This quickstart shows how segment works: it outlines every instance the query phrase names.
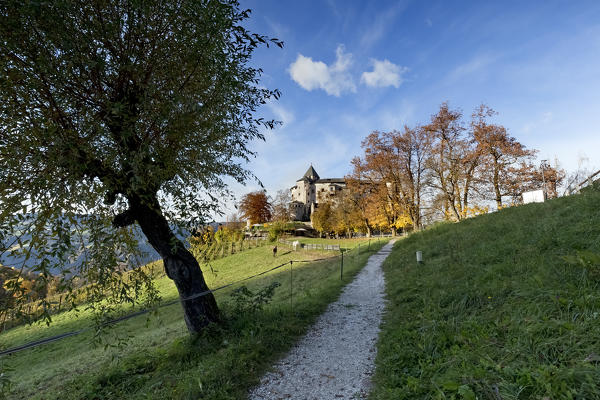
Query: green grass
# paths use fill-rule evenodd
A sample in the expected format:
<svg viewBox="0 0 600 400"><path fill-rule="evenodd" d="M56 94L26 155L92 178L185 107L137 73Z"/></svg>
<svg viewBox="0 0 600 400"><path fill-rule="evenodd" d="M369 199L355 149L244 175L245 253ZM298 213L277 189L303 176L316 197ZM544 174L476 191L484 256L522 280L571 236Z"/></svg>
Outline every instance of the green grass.
<svg viewBox="0 0 600 400"><path fill-rule="evenodd" d="M253 291L276 281L280 283L271 302L262 312L235 314L230 294L239 284L215 294L223 314L223 323L211 327L195 338L188 336L179 305L162 308L152 318L138 317L119 324L102 338L107 347L93 345L91 332L5 357L3 363L12 369L10 376L14 386L8 398L49 399L134 399L157 398L192 399L244 399L247 391L276 359L287 351L331 301L335 301L343 286L365 265L367 258L384 244L371 243L371 251L349 252L344 256L344 280L340 281L340 258L336 257L320 262L293 263L293 285L291 289L289 266L245 283ZM272 257L270 245L233 255L213 262L210 267L203 268L209 286L214 287L249 276L290 260L308 260L329 256L330 252L288 252L282 249L276 258ZM38 324L15 328L0 335L2 346L7 347L91 325L91 314L82 310L77 319L74 310L54 317L54 322L49 328ZM176 298L176 291L171 281L164 277L156 281L165 300ZM127 341L118 346L123 337L129 337ZM289 302L292 291L293 308Z"/></svg>
<svg viewBox="0 0 600 400"><path fill-rule="evenodd" d="M600 191L507 209L454 224L442 224L398 242L384 264L388 303L378 347L372 399L554 399L600 399L600 265L573 265L563 259L582 251L600 252ZM416 265L415 254L417 250L423 251L424 264Z"/></svg>

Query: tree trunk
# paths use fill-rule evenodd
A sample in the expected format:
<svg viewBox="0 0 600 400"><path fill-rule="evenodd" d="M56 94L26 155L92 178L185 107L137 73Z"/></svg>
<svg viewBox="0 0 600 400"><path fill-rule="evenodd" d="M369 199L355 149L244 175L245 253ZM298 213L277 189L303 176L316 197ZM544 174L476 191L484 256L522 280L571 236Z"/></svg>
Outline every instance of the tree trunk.
<svg viewBox="0 0 600 400"><path fill-rule="evenodd" d="M420 207L420 201L418 198L417 201L413 202L413 206L411 208L411 221L413 228L414 231L419 231L420 229L421 222ZM403 232L406 228L407 227L403 227Z"/></svg>
<svg viewBox="0 0 600 400"><path fill-rule="evenodd" d="M153 197L151 206L134 200L130 203L133 214L152 247L156 250L163 259L165 271L168 277L174 281L181 300L209 291L199 265L194 256L186 249L184 245L173 233L166 219L161 211L157 200ZM212 293L207 293L205 295L181 302L184 313L184 317L188 330L192 333L197 333L208 324L219 320L219 312L216 301Z"/></svg>
<svg viewBox="0 0 600 400"><path fill-rule="evenodd" d="M497 160L495 160L494 164L493 179L493 183L495 194L495 199L497 204L497 208L499 211L502 207L502 198L500 190L499 169Z"/></svg>
<svg viewBox="0 0 600 400"><path fill-rule="evenodd" d="M450 199L448 199L453 213L457 221L459 221L461 220L461 216L456 206L456 196L454 192ZM459 198L459 202L460 204L460 200Z"/></svg>

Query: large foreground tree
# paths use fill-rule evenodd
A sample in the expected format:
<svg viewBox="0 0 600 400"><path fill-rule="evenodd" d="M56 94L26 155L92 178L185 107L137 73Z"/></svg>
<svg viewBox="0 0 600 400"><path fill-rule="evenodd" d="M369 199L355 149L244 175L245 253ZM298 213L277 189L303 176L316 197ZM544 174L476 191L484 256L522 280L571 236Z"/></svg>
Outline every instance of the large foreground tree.
<svg viewBox="0 0 600 400"><path fill-rule="evenodd" d="M118 264L102 250L117 250L119 235L136 223L163 260L166 274L173 280L179 292L188 329L195 333L209 322L218 320L218 309L213 294L198 296L208 290L198 263L171 228L174 220L197 222L216 206L218 199L228 192L222 178L228 176L242 183L251 176L242 165L252 154L247 145L252 139L261 138L260 126L272 127L274 121L263 121L254 115L259 106L279 93L259 86L260 69L249 66L250 56L258 45L283 43L247 31L243 26L250 13L240 9L237 0L128 1L124 0L56 1L44 2L5 0L0 6L0 238L22 233L24 227L13 221L27 219L29 239L24 251L43 260L35 267L42 277L49 277L49 259L58 264L81 250L92 260L78 270L91 283L105 282L103 276L117 273ZM110 236L110 225L96 224L96 230L82 231L93 245L91 249L76 245L70 225L99 220L112 214L113 240L97 238ZM113 265L116 269L93 273L93 269ZM104 254L104 259L93 261L98 254Z"/></svg>

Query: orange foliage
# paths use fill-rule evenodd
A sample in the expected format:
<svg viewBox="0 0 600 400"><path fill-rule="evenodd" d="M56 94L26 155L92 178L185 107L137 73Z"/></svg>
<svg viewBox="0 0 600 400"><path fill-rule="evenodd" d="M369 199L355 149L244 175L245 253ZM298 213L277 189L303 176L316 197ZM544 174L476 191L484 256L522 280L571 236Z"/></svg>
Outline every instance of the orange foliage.
<svg viewBox="0 0 600 400"><path fill-rule="evenodd" d="M256 191L244 195L239 205L239 209L243 217L250 220L250 224L263 223L271 220L272 214L272 206L265 192L263 191Z"/></svg>

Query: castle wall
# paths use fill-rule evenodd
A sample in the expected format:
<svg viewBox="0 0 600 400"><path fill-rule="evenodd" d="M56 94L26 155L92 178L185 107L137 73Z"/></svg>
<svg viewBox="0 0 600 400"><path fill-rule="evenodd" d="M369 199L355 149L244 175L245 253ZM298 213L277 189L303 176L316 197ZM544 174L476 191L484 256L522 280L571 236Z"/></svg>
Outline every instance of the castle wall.
<svg viewBox="0 0 600 400"><path fill-rule="evenodd" d="M303 221L310 217L307 212L307 208L305 204L304 203L296 202L295 201L291 203L291 216L294 220L298 220Z"/></svg>
<svg viewBox="0 0 600 400"><path fill-rule="evenodd" d="M291 195L292 201L295 201L306 204L307 202L307 197L306 193L307 189L306 186L305 181L298 181L295 186L291 189Z"/></svg>
<svg viewBox="0 0 600 400"><path fill-rule="evenodd" d="M292 210L291 214L298 220L304 221L309 220L312 213L319 204L325 201L334 200L346 186L344 179L320 179L318 175L311 166L303 178L297 181L295 186L291 187Z"/></svg>
<svg viewBox="0 0 600 400"><path fill-rule="evenodd" d="M346 184L330 183L328 182L324 183L317 182L315 185L317 195L316 204L333 199L342 191Z"/></svg>

